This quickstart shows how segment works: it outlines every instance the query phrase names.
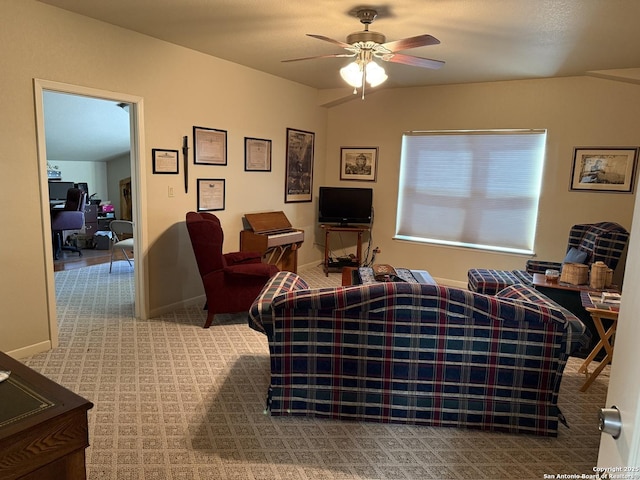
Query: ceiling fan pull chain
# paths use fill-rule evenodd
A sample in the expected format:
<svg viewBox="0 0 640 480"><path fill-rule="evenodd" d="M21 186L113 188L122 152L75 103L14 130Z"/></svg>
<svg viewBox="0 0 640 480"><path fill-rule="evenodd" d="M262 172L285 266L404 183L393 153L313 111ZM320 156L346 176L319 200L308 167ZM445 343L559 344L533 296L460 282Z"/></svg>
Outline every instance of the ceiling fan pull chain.
<svg viewBox="0 0 640 480"><path fill-rule="evenodd" d="M362 95L361 99L364 100L365 96L365 92L366 76L366 65L362 65L363 69L362 88Z"/></svg>

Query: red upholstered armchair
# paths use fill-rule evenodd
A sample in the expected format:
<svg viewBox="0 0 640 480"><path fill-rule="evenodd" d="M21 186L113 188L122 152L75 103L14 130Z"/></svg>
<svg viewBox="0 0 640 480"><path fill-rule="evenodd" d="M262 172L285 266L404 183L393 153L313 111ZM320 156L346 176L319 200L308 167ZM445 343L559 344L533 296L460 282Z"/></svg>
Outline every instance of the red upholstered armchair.
<svg viewBox="0 0 640 480"><path fill-rule="evenodd" d="M237 252L222 254L224 235L219 220L215 215L208 213L189 212L186 216L186 223L194 253L205 291L208 313L204 328L208 328L216 314L248 311L252 303L271 276L278 272L278 268L273 265L262 263L260 252Z"/></svg>

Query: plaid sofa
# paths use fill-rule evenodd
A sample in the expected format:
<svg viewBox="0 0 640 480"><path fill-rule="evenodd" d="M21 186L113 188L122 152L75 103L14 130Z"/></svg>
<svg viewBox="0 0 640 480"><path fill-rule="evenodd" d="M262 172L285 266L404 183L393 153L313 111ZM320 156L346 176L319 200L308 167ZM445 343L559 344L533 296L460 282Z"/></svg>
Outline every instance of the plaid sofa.
<svg viewBox="0 0 640 480"><path fill-rule="evenodd" d="M457 427L556 436L560 414L557 404L560 383L567 358L577 343L584 342L585 328L579 320L527 286L517 285L491 296L443 286L394 282L311 290L300 276L290 272L278 272L266 285L251 307L248 325L268 336L271 365L271 383L268 394L268 407L273 415L304 415L341 419Z"/></svg>

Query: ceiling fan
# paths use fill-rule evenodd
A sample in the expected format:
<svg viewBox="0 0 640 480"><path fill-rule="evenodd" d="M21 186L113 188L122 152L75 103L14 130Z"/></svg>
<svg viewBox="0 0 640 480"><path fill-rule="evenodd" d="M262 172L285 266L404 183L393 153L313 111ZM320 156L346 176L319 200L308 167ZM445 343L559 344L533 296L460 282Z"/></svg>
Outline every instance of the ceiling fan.
<svg viewBox="0 0 640 480"><path fill-rule="evenodd" d="M419 47L440 44L439 40L430 35L426 34L394 41L386 42L386 37L379 32L369 31L369 26L377 16L377 11L370 8L363 8L356 11L355 15L364 26L364 30L347 35L346 43L322 35L308 34L307 35L339 46L350 52L283 60L283 62L290 62L322 58L334 58L341 57L354 58L354 62L341 69L340 73L343 79L350 85L354 87L354 93L357 93L357 88L363 87L362 92L362 97L364 100L364 87L365 81L373 87L379 85L387 79L384 69L372 60L377 59L388 62L404 64L424 68L439 69L446 62L398 53L396 52Z"/></svg>

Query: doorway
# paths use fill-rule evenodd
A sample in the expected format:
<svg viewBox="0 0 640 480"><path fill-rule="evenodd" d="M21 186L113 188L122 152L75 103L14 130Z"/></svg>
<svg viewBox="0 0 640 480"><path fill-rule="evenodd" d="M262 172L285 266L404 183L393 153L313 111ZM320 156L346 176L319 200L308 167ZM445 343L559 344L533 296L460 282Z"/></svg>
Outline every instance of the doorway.
<svg viewBox="0 0 640 480"><path fill-rule="evenodd" d="M144 165L142 130L142 98L131 95L35 79L34 86L38 140L38 153L43 216L43 238L51 238L50 231L49 201L48 194L48 172L52 167L47 161L48 146L53 147L45 127L45 93L51 92L68 95L72 98L91 99L116 103L120 109L127 110L128 120L125 126L129 132L129 159L130 165L119 173L120 178L127 178L129 191L127 210L131 210L131 218L135 224L135 242L134 251L143 251L144 239L142 235L144 218L140 213L143 208L144 200L142 196L144 177ZM58 346L58 338L52 246L50 241L45 243L46 257L47 297L49 316L49 327L52 347ZM142 255L137 255L134 270L135 308L135 318L147 319L147 313L144 259ZM112 181L115 185L109 193L105 184L99 185L103 180L98 179L99 175L92 178L94 182L93 192L102 191L101 195L116 199L113 203L120 204L120 180ZM77 137L72 136L64 141L80 143ZM84 175L91 177L90 172Z"/></svg>

